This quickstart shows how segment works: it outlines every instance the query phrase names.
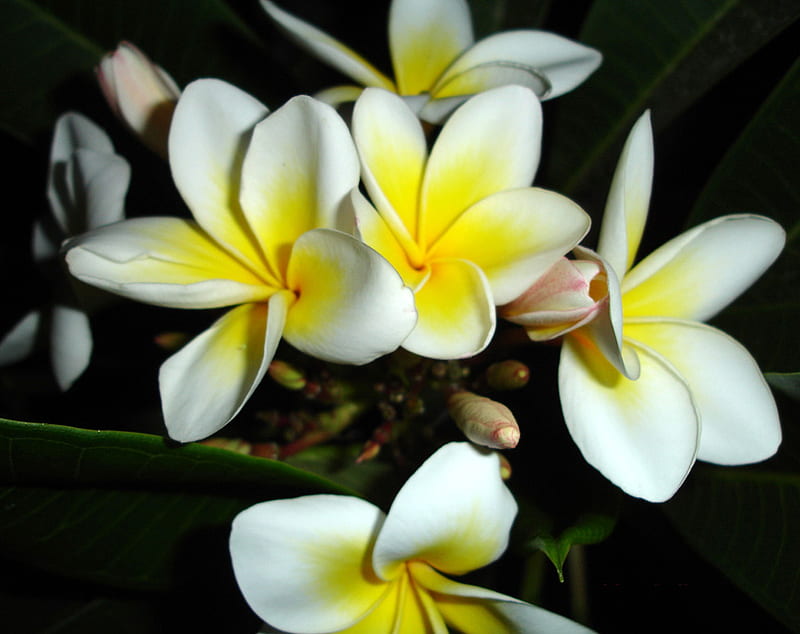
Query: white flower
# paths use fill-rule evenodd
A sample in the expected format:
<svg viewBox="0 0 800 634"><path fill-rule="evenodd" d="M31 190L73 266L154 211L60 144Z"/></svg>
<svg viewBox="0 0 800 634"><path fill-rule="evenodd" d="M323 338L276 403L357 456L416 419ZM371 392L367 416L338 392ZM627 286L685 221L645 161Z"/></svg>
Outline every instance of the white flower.
<svg viewBox="0 0 800 634"><path fill-rule="evenodd" d="M432 455L401 488L387 515L371 504L358 498L330 495L315 495L261 503L241 512L234 520L230 541L233 570L243 595L256 614L267 622L265 630L308 634L340 632L345 634L446 633L449 626L465 634L561 634L589 632L586 628L548 611L490 590L455 582L441 574L460 575L491 563L504 552L518 506L501 479L498 455L466 443L449 443Z"/></svg>

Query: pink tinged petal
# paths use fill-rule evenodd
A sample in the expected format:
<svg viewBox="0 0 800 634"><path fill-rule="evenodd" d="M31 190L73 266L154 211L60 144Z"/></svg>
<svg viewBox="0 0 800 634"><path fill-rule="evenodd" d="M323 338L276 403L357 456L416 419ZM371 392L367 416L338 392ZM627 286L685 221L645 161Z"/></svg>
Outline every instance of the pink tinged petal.
<svg viewBox="0 0 800 634"><path fill-rule="evenodd" d="M0 341L0 367L10 365L28 357L33 352L42 322L42 310L36 310L28 313L20 319Z"/></svg>
<svg viewBox="0 0 800 634"><path fill-rule="evenodd" d="M331 107L304 95L294 98L255 127L242 169L241 205L250 226L269 262L271 269L284 281L292 244L305 232L320 227L335 227L338 209L344 198L359 183L359 162L355 147L346 124Z"/></svg>
<svg viewBox="0 0 800 634"><path fill-rule="evenodd" d="M246 304L232 309L162 364L159 374L159 384L165 423L170 437L181 442L190 442L206 438L219 430L236 415L258 385L267 369L279 342L291 300L290 293L282 292L272 296L268 303Z"/></svg>
<svg viewBox="0 0 800 634"><path fill-rule="evenodd" d="M71 306L57 304L53 307L50 337L52 366L57 383L62 391L66 391L84 371L89 363L93 345L88 316L81 310Z"/></svg>
<svg viewBox="0 0 800 634"><path fill-rule="evenodd" d="M626 322L626 335L645 344L669 360L688 384L702 422L702 430L697 458L719 464L734 465L752 463L767 459L777 451L782 437L777 408L772 394L755 361L743 346L723 332L700 323L674 320Z"/></svg>
<svg viewBox="0 0 800 634"><path fill-rule="evenodd" d="M353 116L353 135L361 160L364 184L379 212L408 254L410 259L419 265L424 257L416 241L418 237L419 194L427 156L426 139L420 122L405 102L391 93L375 89L367 89L356 103Z"/></svg>
<svg viewBox="0 0 800 634"><path fill-rule="evenodd" d="M628 380L609 363L580 329L564 339L559 368L559 390L563 414L571 435L586 460L606 477L629 494L654 502L666 501L675 493L687 475L694 462L700 435L700 420L686 383L669 363L651 349L636 345L642 372L637 381Z"/></svg>
<svg viewBox="0 0 800 634"><path fill-rule="evenodd" d="M362 85L382 87L388 90L394 90L394 83L358 54L346 46L315 27L282 10L269 0L261 0L261 6L274 21L299 45L321 60Z"/></svg>
<svg viewBox="0 0 800 634"><path fill-rule="evenodd" d="M653 167L653 142L649 111L646 111L635 123L625 143L613 178L607 201L600 233L597 252L610 264L619 278L623 277L630 267L636 255L647 217L652 183Z"/></svg>
<svg viewBox="0 0 800 634"><path fill-rule="evenodd" d="M338 363L365 364L396 349L405 339L416 323L413 293L390 264L375 251L349 235L328 229L318 229L305 234L296 241L292 250L287 277L289 288L298 296L288 316L284 338L300 350L317 358Z"/></svg>
<svg viewBox="0 0 800 634"><path fill-rule="evenodd" d="M516 86L508 86L489 91L473 97L453 113L441 131L430 154L422 185L421 204L417 242L425 249L437 240L463 211L487 196L503 190L530 186L539 161L542 121L540 104L531 90Z"/></svg>
<svg viewBox="0 0 800 634"><path fill-rule="evenodd" d="M438 260L430 264L430 274L414 295L419 318L416 326L401 346L414 353L431 358L442 359L466 358L480 353L489 343L496 327L496 315L490 286L481 270L470 262L463 260Z"/></svg>
<svg viewBox="0 0 800 634"><path fill-rule="evenodd" d="M227 250L249 265L264 269L263 256L238 204L242 164L253 127L267 115L266 107L246 93L231 85L216 79L200 79L186 87L177 105L170 129L169 156L173 178L180 193L200 226Z"/></svg>
<svg viewBox="0 0 800 634"><path fill-rule="evenodd" d="M412 560L424 562L443 572L461 574L485 566L499 557L507 547L509 532L517 510L515 500L500 477L500 463L497 453L482 450L468 443L449 443L433 454L406 482L395 499L377 538L373 554L373 566L379 577L389 580L401 574L407 561Z"/></svg>
<svg viewBox="0 0 800 634"><path fill-rule="evenodd" d="M474 42L469 6L465 0L394 0L391 5L389 19L389 45L399 94L410 95L430 91L442 73L460 53Z"/></svg>
<svg viewBox="0 0 800 634"><path fill-rule="evenodd" d="M369 565L369 558L375 535L383 518L383 513L373 505L357 498L329 495L313 495L258 504L242 512L234 519L230 539L230 549L235 577L244 597L257 615L274 627L292 632L330 632L344 629L358 621L378 603L389 589L389 585L376 578Z"/></svg>
<svg viewBox="0 0 800 634"><path fill-rule="evenodd" d="M622 289L625 318L654 316L671 317L701 321L708 320L729 304L760 277L779 255L785 243L785 233L779 224L762 216L744 214L724 216L699 225L668 242L644 259L625 277Z"/></svg>
<svg viewBox="0 0 800 634"><path fill-rule="evenodd" d="M185 308L207 308L227 306L244 302L266 300L275 290L242 266L193 222L167 217L149 217L129 220L99 228L68 242L66 260L71 273L83 282L132 299L162 306Z"/></svg>
<svg viewBox="0 0 800 634"><path fill-rule="evenodd" d="M590 218L577 204L557 193L535 188L524 188L504 191L490 195L474 204L459 216L429 251L429 259L459 257L473 262L486 274L496 304L504 304L517 297L566 253L576 246L590 228Z"/></svg>
<svg viewBox="0 0 800 634"><path fill-rule="evenodd" d="M602 56L598 51L555 34L543 31L521 30L498 33L477 42L463 53L446 71L432 91L435 98L464 94L476 93L501 84L521 83L533 89L540 99L554 98L572 90L583 82L601 64ZM491 69L491 73L481 71Z"/></svg>

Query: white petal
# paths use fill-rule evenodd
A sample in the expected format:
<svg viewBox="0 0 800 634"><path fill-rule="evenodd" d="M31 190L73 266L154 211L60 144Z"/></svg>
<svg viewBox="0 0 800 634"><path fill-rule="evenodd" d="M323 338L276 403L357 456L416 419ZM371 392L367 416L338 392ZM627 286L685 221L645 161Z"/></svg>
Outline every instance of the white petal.
<svg viewBox="0 0 800 634"><path fill-rule="evenodd" d="M620 280L630 267L636 255L647 218L651 191L653 172L653 139L649 111L647 111L635 123L625 143L613 178L607 201L600 233L597 252L612 266Z"/></svg>
<svg viewBox="0 0 800 634"><path fill-rule="evenodd" d="M289 287L298 296L288 316L284 336L287 341L302 351L321 359L340 363L363 364L394 350L402 343L416 323L413 293L390 264L375 251L351 236L337 231L318 229L305 234L296 241L292 250L287 279Z"/></svg>
<svg viewBox="0 0 800 634"><path fill-rule="evenodd" d="M341 117L329 106L306 96L294 98L255 127L242 169L240 202L251 229L278 278L284 280L291 246L304 232L320 227L335 228L337 221L337 214L343 199L359 182L359 160L350 132Z"/></svg>
<svg viewBox="0 0 800 634"><path fill-rule="evenodd" d="M81 149L75 152L74 158L84 189L83 194L85 207L83 217L70 224L69 236L74 234L122 220L124 216L124 203L130 179L130 167L127 161L118 155L101 154L90 150Z"/></svg>
<svg viewBox="0 0 800 634"><path fill-rule="evenodd" d="M749 215L728 215L706 222L684 233L665 244L639 263L625 278L622 287L625 318L659 316L704 321L710 319L756 281L778 257L785 243L786 234L779 224L763 216Z"/></svg>
<svg viewBox="0 0 800 634"><path fill-rule="evenodd" d="M767 459L776 452L781 441L781 431L777 408L771 392L755 361L743 346L721 331L700 323L674 320L625 322L626 335L654 349L672 363L687 383L700 415L702 430L697 459L728 465L746 464Z"/></svg>
<svg viewBox="0 0 800 634"><path fill-rule="evenodd" d="M581 337L579 330L567 335L563 344L559 368L559 391L564 417L571 435L586 460L606 477L629 494L655 502L665 501L675 493L687 475L694 462L700 435L700 421L686 384L673 368L654 352L642 346L636 346L642 370L638 380L632 381L626 378L607 362L591 342Z"/></svg>
<svg viewBox="0 0 800 634"><path fill-rule="evenodd" d="M389 44L399 94L412 95L430 91L442 73L474 40L469 7L465 0L394 0L391 4L389 19Z"/></svg>
<svg viewBox="0 0 800 634"><path fill-rule="evenodd" d="M42 310L34 310L24 315L0 341L0 367L13 364L29 356L34 348L42 320Z"/></svg>
<svg viewBox="0 0 800 634"><path fill-rule="evenodd" d="M67 390L72 384L84 371L89 363L93 345L91 332L88 317L82 310L71 306L56 304L53 309L51 331L50 335L51 343L51 358L56 381L62 390Z"/></svg>
<svg viewBox="0 0 800 634"><path fill-rule="evenodd" d="M384 514L370 503L353 497L326 495L313 495L258 504L240 513L234 520L230 540L230 550L236 580L247 602L258 616L281 630L310 633L339 631L358 620L377 603L389 587L373 576L367 557Z"/></svg>
<svg viewBox="0 0 800 634"><path fill-rule="evenodd" d="M500 477L500 462L496 453L480 449L468 443L448 443L427 459L402 487L394 501L378 536L373 553L373 563L376 573L384 579L392 579L406 560L419 560L445 572L460 574L485 566L499 557L507 547L509 532L517 510L516 502Z"/></svg>
<svg viewBox="0 0 800 634"><path fill-rule="evenodd" d="M188 85L181 96L172 119L169 136L169 159L175 184L198 223L226 249L251 263L259 263L262 257L247 225L238 201L242 163L254 126L265 117L268 111L259 101L230 84L214 79L200 79Z"/></svg>
<svg viewBox="0 0 800 634"><path fill-rule="evenodd" d="M268 0L260 0L262 8L290 35L295 42L323 61L359 83L368 86L376 86L394 90L394 84L362 57L349 48L320 30L279 8L272 2Z"/></svg>
<svg viewBox="0 0 800 634"><path fill-rule="evenodd" d="M311 96L315 99L329 105L335 108L344 103L353 102L359 98L364 89L363 87L354 85L338 85L320 91Z"/></svg>
<svg viewBox="0 0 800 634"><path fill-rule="evenodd" d="M534 71L538 77L534 83L541 86L541 90L535 90L540 99L554 98L570 91L580 84L601 64L602 56L598 51L568 39L549 32L532 30L520 30L498 33L477 42L460 56L447 70L433 90L434 98L464 93L467 85L459 85L458 76L486 66L517 68L529 72ZM477 92L493 85L499 85L503 78L486 76L487 84L482 88L477 83L470 92ZM513 80L502 83L518 83L513 73L507 78Z"/></svg>
<svg viewBox="0 0 800 634"><path fill-rule="evenodd" d="M289 293L281 292L272 296L267 304L246 304L230 310L211 326L162 364L159 374L159 384L165 423L170 437L181 442L188 442L206 438L220 429L235 416L261 381L280 340L290 299Z"/></svg>

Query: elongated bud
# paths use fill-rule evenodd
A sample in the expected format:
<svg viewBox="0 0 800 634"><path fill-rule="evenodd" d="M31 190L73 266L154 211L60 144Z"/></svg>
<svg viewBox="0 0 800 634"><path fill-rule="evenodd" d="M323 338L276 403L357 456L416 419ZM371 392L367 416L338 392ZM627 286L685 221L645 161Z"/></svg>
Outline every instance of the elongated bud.
<svg viewBox="0 0 800 634"><path fill-rule="evenodd" d="M270 364L268 370L269 375L279 384L285 388L291 390L301 390L305 388L307 382L303 372L290 364L279 360L273 360Z"/></svg>
<svg viewBox="0 0 800 634"><path fill-rule="evenodd" d="M512 390L522 388L528 383L530 376L530 369L524 364L515 360L507 360L495 363L489 366L486 371L486 379L489 386L495 390Z"/></svg>
<svg viewBox="0 0 800 634"><path fill-rule="evenodd" d="M496 449L507 449L514 448L519 441L520 433L518 425L511 411L503 404L467 391L454 393L448 400L447 405L450 415L467 438L474 443Z"/></svg>
<svg viewBox="0 0 800 634"><path fill-rule="evenodd" d="M140 50L130 42L121 42L116 50L104 56L96 70L97 78L104 96L117 116L121 119L153 150L166 158L168 133L175 106L180 95L180 89L172 78L161 68L155 64Z"/></svg>
<svg viewBox="0 0 800 634"><path fill-rule="evenodd" d="M605 273L599 260L570 260L563 257L518 298L500 308L500 315L507 320L524 326L530 338L535 341L544 341L556 338L587 323L596 316L606 296Z"/></svg>

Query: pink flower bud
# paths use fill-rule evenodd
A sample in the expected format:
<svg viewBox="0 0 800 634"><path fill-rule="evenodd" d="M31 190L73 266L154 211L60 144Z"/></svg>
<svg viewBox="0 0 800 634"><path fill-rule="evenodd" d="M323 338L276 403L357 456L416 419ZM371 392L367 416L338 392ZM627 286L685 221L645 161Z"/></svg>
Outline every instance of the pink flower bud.
<svg viewBox="0 0 800 634"><path fill-rule="evenodd" d="M180 90L175 82L163 69L156 65L141 51L130 42L121 42L116 50L104 56L100 63L96 68L97 78L104 96L117 116L121 119L153 150L166 157L168 132L176 102L180 94Z"/></svg>
<svg viewBox="0 0 800 634"><path fill-rule="evenodd" d="M450 415L467 438L474 443L496 449L507 449L514 448L519 441L520 433L518 425L511 411L503 404L467 391L454 393L448 400L447 404Z"/></svg>
<svg viewBox="0 0 800 634"><path fill-rule="evenodd" d="M489 387L495 390L512 390L524 387L528 382L530 378L530 369L524 364L515 360L507 360L495 363L489 366L486 371L486 379Z"/></svg>
<svg viewBox="0 0 800 634"><path fill-rule="evenodd" d="M500 309L500 315L507 320L525 327L529 337L535 341L544 341L556 338L589 322L595 317L606 299L607 293L605 272L600 260L572 260L563 257L519 297Z"/></svg>

